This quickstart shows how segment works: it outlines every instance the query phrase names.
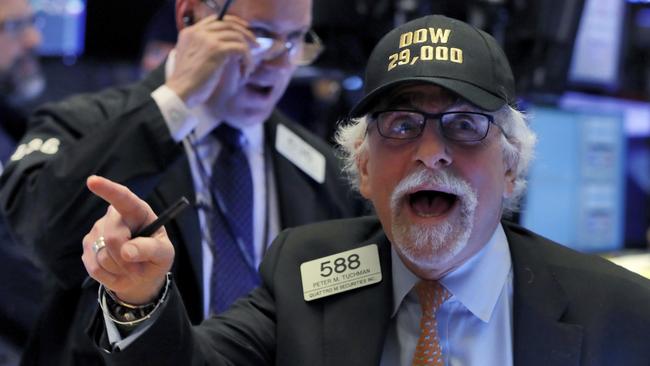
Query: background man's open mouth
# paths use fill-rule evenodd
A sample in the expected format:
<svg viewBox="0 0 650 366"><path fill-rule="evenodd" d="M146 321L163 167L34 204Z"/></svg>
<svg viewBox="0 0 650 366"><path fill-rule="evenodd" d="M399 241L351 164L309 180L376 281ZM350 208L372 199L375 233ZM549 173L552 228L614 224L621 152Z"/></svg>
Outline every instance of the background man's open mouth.
<svg viewBox="0 0 650 366"><path fill-rule="evenodd" d="M250 90L256 93L264 96L268 96L271 92L273 88L270 86L261 85L250 83L247 86Z"/></svg>

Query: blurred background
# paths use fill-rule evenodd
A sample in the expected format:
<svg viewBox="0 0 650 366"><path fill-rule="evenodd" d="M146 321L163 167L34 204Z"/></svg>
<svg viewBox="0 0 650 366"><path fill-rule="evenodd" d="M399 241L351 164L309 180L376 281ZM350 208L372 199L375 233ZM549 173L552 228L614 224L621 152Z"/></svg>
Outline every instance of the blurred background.
<svg viewBox="0 0 650 366"><path fill-rule="evenodd" d="M578 250L603 253L648 250L650 241L650 0L455 0L451 1L401 0L314 0L314 28L326 45L326 51L314 65L299 70L281 104L285 112L314 132L331 141L332 130L359 97L363 86L364 65L373 46L382 35L396 25L425 14L439 13L464 20L494 35L504 48L511 62L516 79L521 108L531 115L532 126L539 135L538 153L530 173L529 189L521 214L514 218L525 226ZM32 0L44 38L40 51L48 85L39 98L23 106L29 109L43 101L58 100L72 93L87 92L135 80L162 61L175 41L176 32L173 17L173 0Z"/></svg>

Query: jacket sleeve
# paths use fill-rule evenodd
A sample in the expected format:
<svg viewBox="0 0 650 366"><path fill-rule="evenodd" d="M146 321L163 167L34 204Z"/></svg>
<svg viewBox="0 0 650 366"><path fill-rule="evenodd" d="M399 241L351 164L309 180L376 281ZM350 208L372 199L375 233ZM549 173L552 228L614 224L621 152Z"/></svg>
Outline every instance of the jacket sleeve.
<svg viewBox="0 0 650 366"><path fill-rule="evenodd" d="M127 185L142 197L152 190L161 173L170 162L182 155L182 146L174 142L156 104L150 96L150 90L137 84L123 89L111 89L97 94L77 96L57 104L45 105L30 118L30 127L7 166L0 180L0 205L15 236L21 243L32 247L38 259L59 284L66 288L77 287L86 276L81 260L83 236L91 229L93 223L105 213L107 204L93 195L85 186L86 178L92 174L98 174Z"/></svg>
<svg viewBox="0 0 650 366"><path fill-rule="evenodd" d="M277 272L278 259L282 250L289 231L284 231L274 241L269 252L262 263L260 270L262 285L234 303L230 309L219 316L210 318L197 326L192 326L186 314L181 297L175 284L173 284L168 298L161 309L161 314L149 328L122 351L111 352L102 314L98 312L88 328L88 334L98 348L102 349L101 353L107 365L136 366L145 364L166 365L235 365L261 366L274 364L276 357L276 304L274 296L274 289Z"/></svg>

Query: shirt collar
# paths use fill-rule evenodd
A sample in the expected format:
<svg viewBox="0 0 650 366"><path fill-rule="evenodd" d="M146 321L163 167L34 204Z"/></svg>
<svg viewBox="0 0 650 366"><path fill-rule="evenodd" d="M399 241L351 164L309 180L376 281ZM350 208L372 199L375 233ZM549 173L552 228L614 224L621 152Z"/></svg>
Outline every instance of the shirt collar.
<svg viewBox="0 0 650 366"><path fill-rule="evenodd" d="M488 243L477 253L459 267L445 276L440 281L453 296L452 298L460 302L473 314L484 322L488 322L496 305L502 289L506 282L511 269L511 259L506 236L503 227L499 224ZM392 254L393 290L394 303L393 316L395 315L404 299L420 279L405 266L395 251L391 248Z"/></svg>
<svg viewBox="0 0 650 366"><path fill-rule="evenodd" d="M190 114L199 121L193 132L194 136L199 143L205 139L212 131L224 121L221 121L209 123L209 121L214 121L214 119L206 106L202 104L189 110ZM263 124L253 124L255 125L241 127L237 126L233 126L241 131L245 138L246 144L246 148L254 152L263 153L264 149L263 145L264 141L264 131ZM165 66L165 74L168 78L172 73L175 66L175 48L169 54Z"/></svg>

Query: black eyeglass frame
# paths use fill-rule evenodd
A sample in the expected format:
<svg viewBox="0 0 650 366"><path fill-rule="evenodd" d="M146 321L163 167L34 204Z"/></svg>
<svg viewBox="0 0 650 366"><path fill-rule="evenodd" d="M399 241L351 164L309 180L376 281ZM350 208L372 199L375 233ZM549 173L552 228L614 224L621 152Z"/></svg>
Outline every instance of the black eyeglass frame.
<svg viewBox="0 0 650 366"><path fill-rule="evenodd" d="M509 138L502 126L496 123L493 116L487 113L471 111L449 111L438 113L429 113L422 111L410 109L387 109L375 111L369 114L370 121L376 125L378 133L385 138L393 140L414 140L422 136L422 134L426 127L428 120L435 119L438 121L438 128L444 138L450 141L461 143L479 142L485 139L489 133L490 129L490 125L495 125L507 139ZM486 130L483 136L477 139L467 140L455 139L445 134L445 130L443 127L443 117L446 115L456 115L454 114L477 115L485 117L488 122ZM379 114L389 112L401 112L410 113L422 116L422 122L417 126L420 126L417 135L410 137L401 138L392 136L387 136L382 130L378 121ZM367 133L370 127L369 123L366 132Z"/></svg>

